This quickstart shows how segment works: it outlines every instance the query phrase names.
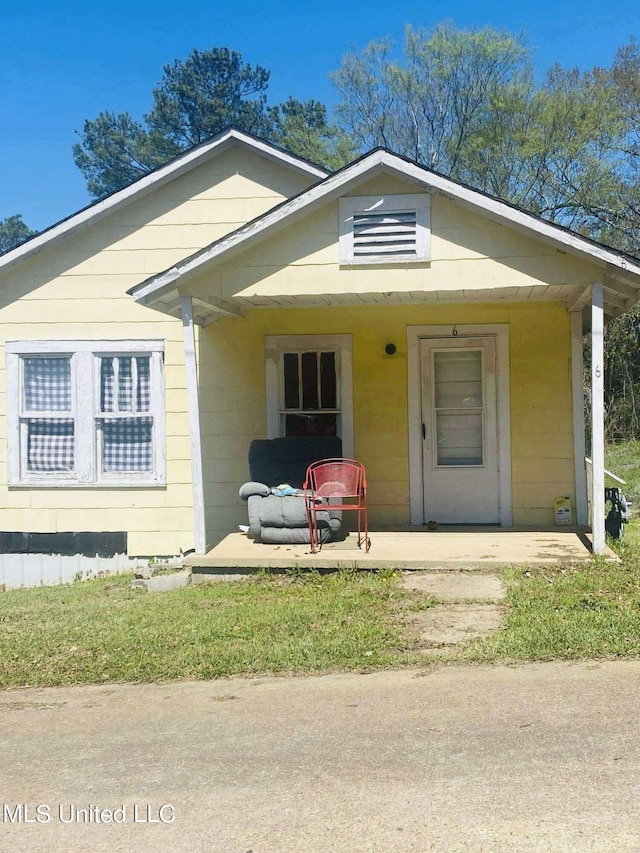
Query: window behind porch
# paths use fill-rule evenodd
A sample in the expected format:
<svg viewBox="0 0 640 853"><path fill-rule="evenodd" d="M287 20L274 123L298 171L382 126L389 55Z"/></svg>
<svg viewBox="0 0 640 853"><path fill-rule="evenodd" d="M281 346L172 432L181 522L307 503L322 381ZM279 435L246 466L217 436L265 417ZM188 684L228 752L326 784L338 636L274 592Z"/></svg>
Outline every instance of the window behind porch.
<svg viewBox="0 0 640 853"><path fill-rule="evenodd" d="M341 435L341 411L338 374L339 368L339 354L336 350L319 349L317 350L300 350L283 352L280 367L279 419L281 436Z"/></svg>

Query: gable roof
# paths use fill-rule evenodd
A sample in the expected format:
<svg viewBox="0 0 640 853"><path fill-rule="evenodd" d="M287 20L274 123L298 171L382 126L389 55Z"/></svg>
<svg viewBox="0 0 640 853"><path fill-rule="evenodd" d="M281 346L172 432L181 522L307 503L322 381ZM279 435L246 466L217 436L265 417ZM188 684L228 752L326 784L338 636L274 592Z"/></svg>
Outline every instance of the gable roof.
<svg viewBox="0 0 640 853"><path fill-rule="evenodd" d="M514 205L454 180L382 148L377 148L308 189L279 204L267 212L189 256L178 264L145 280L128 291L138 302L165 312L169 303L175 306L175 301L166 299L170 295L178 297L178 284L256 244L284 228L296 219L337 198L379 173L391 174L444 197L466 208L531 237L541 240L564 252L594 263L605 270L609 285L633 305L640 297L640 260L584 237L562 226L551 223Z"/></svg>
<svg viewBox="0 0 640 853"><path fill-rule="evenodd" d="M325 169L303 158L291 154L282 148L250 134L231 128L179 155L124 187L94 202L37 234L13 249L0 255L0 272L29 257L36 254L69 234L98 221L105 216L144 196L174 179L190 171L217 156L234 144L241 144L268 158L288 167L293 170L317 179L325 178L328 173Z"/></svg>

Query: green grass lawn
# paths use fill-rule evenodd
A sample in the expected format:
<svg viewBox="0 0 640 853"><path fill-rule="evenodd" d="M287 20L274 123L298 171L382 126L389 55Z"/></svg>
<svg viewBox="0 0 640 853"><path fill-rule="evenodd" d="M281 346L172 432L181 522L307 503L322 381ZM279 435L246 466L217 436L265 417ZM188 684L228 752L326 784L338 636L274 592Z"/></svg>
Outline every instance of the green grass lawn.
<svg viewBox="0 0 640 853"><path fill-rule="evenodd" d="M419 654L406 612L433 607L435 600L415 591L403 591L396 572L260 575L240 581L193 585L167 593L151 594L130 588L131 576L97 579L70 585L4 592L0 596L0 687L201 679L240 675L312 673L341 670L359 671L401 666L431 664L434 660ZM618 564L595 560L588 563L545 568L507 567L503 573L507 588L503 627L488 639L474 641L435 659L441 662L519 662L560 659L640 657L640 520L629 525L624 541L616 545L623 560Z"/></svg>
<svg viewBox="0 0 640 853"><path fill-rule="evenodd" d="M449 657L458 660L495 662L626 657L640 657L640 519L635 519L626 526L623 541L610 543L621 557L620 565L595 559L586 564L560 565L555 568L506 568L504 572L507 594L504 628L486 640L473 642ZM605 467L627 481L622 490L640 511L640 441L629 441L608 447Z"/></svg>
<svg viewBox="0 0 640 853"><path fill-rule="evenodd" d="M627 485L621 487L628 499L637 504L637 508L640 512L640 441L632 440L608 445L605 458L605 467L613 473L626 481ZM606 485L614 486L619 484L607 478Z"/></svg>
<svg viewBox="0 0 640 853"><path fill-rule="evenodd" d="M554 568L507 568L503 574L508 590L503 629L487 639L469 644L455 657L469 661L520 661L630 657L640 657L640 520L634 520L626 527L624 540L610 543L622 559L618 564L595 558L587 564L561 565Z"/></svg>
<svg viewBox="0 0 640 853"><path fill-rule="evenodd" d="M193 585L167 593L150 594L130 588L131 576L97 579L70 585L0 592L0 687L196 679L271 673L304 673L432 664L432 660L420 654L407 612L429 608L437 602L423 593L403 590L396 572L362 573L259 575L240 581ZM640 657L640 518L627 525L623 541L614 544L622 560L617 564L595 559L588 563L545 568L505 567L503 574L507 589L503 627L486 640L474 641L435 659L444 662L521 662L541 660ZM628 492L640 509L640 443L630 449L629 443L609 454L608 465L631 483Z"/></svg>
<svg viewBox="0 0 640 853"><path fill-rule="evenodd" d="M154 681L169 679L207 679L238 674L311 672L378 667L397 663L397 652L403 641L403 630L395 615L402 592L390 573L345 573L323 576L308 574L302 578L258 576L248 580L195 585L171 592L152 594L130 588L131 576L98 579L70 585L11 591L0 594L0 687L28 685Z"/></svg>
<svg viewBox="0 0 640 853"><path fill-rule="evenodd" d="M561 567L557 569L510 569L505 572L508 589L508 604L503 629L487 639L469 644L455 657L474 662L519 662L541 660L634 657L640 656L640 590L637 565L617 567L594 563L585 567Z"/></svg>

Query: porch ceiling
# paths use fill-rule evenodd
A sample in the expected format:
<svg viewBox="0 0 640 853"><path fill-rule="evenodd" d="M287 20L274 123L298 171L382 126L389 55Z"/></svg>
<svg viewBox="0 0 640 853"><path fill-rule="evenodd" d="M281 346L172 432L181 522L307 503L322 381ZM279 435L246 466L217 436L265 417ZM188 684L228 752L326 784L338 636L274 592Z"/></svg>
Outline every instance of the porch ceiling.
<svg viewBox="0 0 640 853"><path fill-rule="evenodd" d="M239 318L248 310L263 308L318 307L375 304L393 305L429 303L433 304L479 302L561 301L570 311L580 311L591 303L591 285L541 285L537 286L427 291L423 290L355 293L344 292L291 294L283 293L245 293L225 299L213 297L193 297L194 322L205 327L224 317ZM636 288L612 278L607 278L604 288L604 309L606 317L613 318L625 312L640 299L640 287ZM177 318L181 317L180 296L176 285L156 294L151 307Z"/></svg>

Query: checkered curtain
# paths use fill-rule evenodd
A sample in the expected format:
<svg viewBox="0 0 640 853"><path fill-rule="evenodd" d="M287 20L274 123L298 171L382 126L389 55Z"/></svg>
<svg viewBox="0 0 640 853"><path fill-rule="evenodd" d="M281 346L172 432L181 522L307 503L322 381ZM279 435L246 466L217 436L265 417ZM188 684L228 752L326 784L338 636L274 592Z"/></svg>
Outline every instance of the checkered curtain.
<svg viewBox="0 0 640 853"><path fill-rule="evenodd" d="M151 399L150 386L150 357L136 357L137 367L137 375L138 379L136 393L137 412L146 412L150 410Z"/></svg>
<svg viewBox="0 0 640 853"><path fill-rule="evenodd" d="M69 357L25 357L23 361L23 383L24 411L33 413L64 412L71 412L71 366ZM27 438L26 456L27 460L27 470L34 473L71 472L74 468L74 422L72 418L59 418L33 417L26 420Z"/></svg>
<svg viewBox="0 0 640 853"><path fill-rule="evenodd" d="M140 413L150 411L150 356L117 356L101 358L100 373L100 408L103 413ZM99 424L102 431L102 471L107 472L140 472L151 471L153 467L152 446L152 435L153 419L149 416L111 419L102 419ZM134 373L136 377L134 388Z"/></svg>
<svg viewBox="0 0 640 853"><path fill-rule="evenodd" d="M144 418L121 418L102 421L103 472L121 472L152 471L152 418Z"/></svg>
<svg viewBox="0 0 640 853"><path fill-rule="evenodd" d="M26 357L24 361L24 410L36 412L71 412L71 369L69 357Z"/></svg>
<svg viewBox="0 0 640 853"><path fill-rule="evenodd" d="M74 471L74 421L70 419L57 419L35 418L29 420L27 424L27 469L31 472L59 472Z"/></svg>
<svg viewBox="0 0 640 853"><path fill-rule="evenodd" d="M100 375L100 410L105 413L124 412L144 412L150 410L150 359L147 355L142 357L122 356L101 358ZM135 390L133 386L133 371L132 364L135 358L137 378ZM118 367L118 389L114 388L116 380L115 361ZM117 396L117 409L115 404Z"/></svg>

